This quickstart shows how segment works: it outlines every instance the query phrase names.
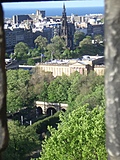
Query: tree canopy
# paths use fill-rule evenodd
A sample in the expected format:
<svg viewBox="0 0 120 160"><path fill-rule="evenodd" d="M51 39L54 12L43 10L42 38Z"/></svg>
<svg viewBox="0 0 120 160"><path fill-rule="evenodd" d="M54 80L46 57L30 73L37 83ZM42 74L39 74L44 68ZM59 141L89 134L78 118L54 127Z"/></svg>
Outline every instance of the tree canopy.
<svg viewBox="0 0 120 160"><path fill-rule="evenodd" d="M94 160L99 159L106 160L107 158L106 150L105 145L105 120L104 116L105 112L105 108L100 106L96 107L91 111L89 109L86 105L84 106L80 106L75 110L70 113L66 116L60 116L60 120L61 122L58 126L58 130L51 128L49 128L51 134L50 138L46 139L46 140L43 144L42 153L41 158L36 159L38 160L67 160L85 160L90 159Z"/></svg>
<svg viewBox="0 0 120 160"><path fill-rule="evenodd" d="M63 77L58 77L50 83L49 87L48 88L48 100L51 102L64 103L68 101L68 92L67 94L68 89L70 86L70 84L67 76L65 75L61 76Z"/></svg>
<svg viewBox="0 0 120 160"><path fill-rule="evenodd" d="M74 35L74 42L75 46L79 46L80 41L81 41L85 38L85 34L82 32L76 31Z"/></svg>
<svg viewBox="0 0 120 160"><path fill-rule="evenodd" d="M12 120L8 122L9 136L9 144L5 152L4 151L3 158L6 160L11 160L15 159L16 160L25 160L27 156L28 155L33 151L38 148L39 148L40 145L39 136L37 135L35 130L32 130L32 132L28 132L26 127L24 126L20 126L19 122L13 121Z"/></svg>
<svg viewBox="0 0 120 160"><path fill-rule="evenodd" d="M41 35L37 37L34 42L36 44L34 45L38 45L37 46L41 51L42 52L46 49L47 43L48 42L46 38L41 36Z"/></svg>
<svg viewBox="0 0 120 160"><path fill-rule="evenodd" d="M16 44L14 48L14 56L12 53L12 58L16 58L18 60L26 60L28 56L28 54L29 48L27 44L23 42L20 42Z"/></svg>
<svg viewBox="0 0 120 160"><path fill-rule="evenodd" d="M65 43L63 39L59 36L56 36L51 39L51 43L47 45L48 54L52 55L52 58L55 59L60 59L62 56L62 54L65 48Z"/></svg>
<svg viewBox="0 0 120 160"><path fill-rule="evenodd" d="M23 70L8 70L7 73L7 108L8 112L14 112L18 110L28 104L29 101L28 96L29 98L28 91L28 83L30 79L30 76L29 71Z"/></svg>

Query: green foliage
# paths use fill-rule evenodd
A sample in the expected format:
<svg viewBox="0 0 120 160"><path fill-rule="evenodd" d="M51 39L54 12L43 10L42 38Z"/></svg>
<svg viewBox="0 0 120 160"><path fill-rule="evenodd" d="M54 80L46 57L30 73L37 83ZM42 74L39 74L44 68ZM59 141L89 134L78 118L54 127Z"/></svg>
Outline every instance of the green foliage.
<svg viewBox="0 0 120 160"><path fill-rule="evenodd" d="M72 58L79 58L83 55L82 54L80 47L76 47L74 51L73 50Z"/></svg>
<svg viewBox="0 0 120 160"><path fill-rule="evenodd" d="M41 158L36 159L38 160L88 160L94 160L98 159L101 160L106 160L107 156L105 146L105 118L104 120L105 108L103 107L95 107L91 112L87 106L81 106L75 110L70 113L66 116L60 116L61 123L58 126L58 130L52 129L50 126L49 129L51 133L51 137L44 142L43 145Z"/></svg>
<svg viewBox="0 0 120 160"><path fill-rule="evenodd" d="M10 160L15 159L19 160L22 159L24 160L25 155L29 153L38 147L38 138L36 134L37 132L39 135L40 140L44 132L46 137L48 133L52 136L44 142L43 146L43 150L42 157L38 160L74 160L89 160L93 160L100 159L106 160L105 141L105 135L104 112L105 108L103 107L105 103L104 92L104 77L100 76L97 76L94 72L90 72L87 76L81 75L77 72L72 73L69 77L65 75L55 78L53 77L51 72L44 72L38 67L33 70L33 74L30 76L29 72L24 70L7 70L7 76L8 90L7 101L8 111L14 112L35 100L50 101L48 102L69 103L68 111L62 116L61 114L60 119L61 122L58 126L58 130L50 128L50 133L47 129L48 125L57 128L57 124L59 121L59 117L58 119L59 112L53 116L37 122L30 126L26 128L17 124L10 122L10 141L9 146L7 152L8 154L5 153L5 158ZM32 143L35 141L35 144Z"/></svg>
<svg viewBox="0 0 120 160"><path fill-rule="evenodd" d="M92 38L90 36L86 36L82 41L80 41L79 45L80 49L79 53L81 56L84 55L93 55L91 56L98 55L103 55L104 51L104 45L99 43L101 42L103 38L101 35L97 35L94 37L95 43L96 44L92 44Z"/></svg>
<svg viewBox="0 0 120 160"><path fill-rule="evenodd" d="M83 76L82 76L77 72L75 72L71 74L69 78L71 83L71 84L68 90L68 100L69 102L73 102L74 104L74 101L77 96L78 95L80 94L81 83L80 85L81 81L79 80L81 80Z"/></svg>
<svg viewBox="0 0 120 160"><path fill-rule="evenodd" d="M63 60L64 59L68 59L72 58L72 54L70 50L68 49L64 50L64 51L62 55Z"/></svg>
<svg viewBox="0 0 120 160"><path fill-rule="evenodd" d="M32 58L28 58L27 63L27 65L35 65L35 63L33 59Z"/></svg>
<svg viewBox="0 0 120 160"><path fill-rule="evenodd" d="M91 108L93 108L97 105L99 105L104 104L105 100L104 95L104 77L102 76L97 76L94 72L90 72L87 76L85 75L81 75L77 72L75 72L71 74L69 78L70 78L71 85L70 86L68 90L68 102L69 106L67 110L69 111L76 109L74 108L80 104L81 106L87 104L85 103L89 104L90 109Z"/></svg>
<svg viewBox="0 0 120 160"><path fill-rule="evenodd" d="M29 71L23 70L8 70L7 73L7 111L10 112L14 112L18 110L28 104L29 99L28 92L28 84L30 77Z"/></svg>
<svg viewBox="0 0 120 160"><path fill-rule="evenodd" d="M91 36L86 36L79 44L80 47L83 47L85 45L91 45L92 43L92 41Z"/></svg>
<svg viewBox="0 0 120 160"><path fill-rule="evenodd" d="M19 160L26 160L26 156L27 157L32 154L32 152L37 150L40 149L41 149L41 140L43 140L44 139L43 134L44 132L44 135L48 134L48 125L56 128L57 127L57 123L59 123L59 112L58 112L52 116L42 119L44 120L39 120L33 124L27 127L23 126L22 126L16 121L8 121L9 137L9 144L6 150L3 154L3 156L4 160L14 160L12 159Z"/></svg>
<svg viewBox="0 0 120 160"><path fill-rule="evenodd" d="M102 21L100 22L104 24L104 20L105 21L103 17L101 20Z"/></svg>
<svg viewBox="0 0 120 160"><path fill-rule="evenodd" d="M102 106L104 105L105 107L105 103L104 90L104 86L102 85L97 85L99 86L95 86L94 91L91 91L89 92L85 95L80 94L80 95L77 96L74 103L76 106L80 105L82 106L86 104L88 104L89 108L92 109L96 107L97 105Z"/></svg>
<svg viewBox="0 0 120 160"><path fill-rule="evenodd" d="M60 103L63 102L67 102L68 100L68 94L67 92L70 85L68 78L66 75L61 76L63 77L58 77L51 82L48 88L48 100L51 102L56 102Z"/></svg>
<svg viewBox="0 0 120 160"><path fill-rule="evenodd" d="M51 126L57 128L57 124L59 123L59 114L61 113L58 112L52 116L46 117L45 119L41 120L40 120L36 122L30 126L28 126L26 130L28 131L26 132L29 132L34 131L32 132L36 131L37 135L38 133L41 140L43 137L42 138L42 133L45 133L45 135L48 131L48 126Z"/></svg>
<svg viewBox="0 0 120 160"><path fill-rule="evenodd" d="M51 43L47 45L47 49L49 54L51 55L52 53L52 59L60 59L62 56L62 54L65 48L65 43L63 39L59 36L56 36L51 39Z"/></svg>
<svg viewBox="0 0 120 160"><path fill-rule="evenodd" d="M41 53L41 50L38 48L34 48L34 49L30 51L30 57L40 57Z"/></svg>
<svg viewBox="0 0 120 160"><path fill-rule="evenodd" d="M15 45L14 50L14 55L12 55L13 60L15 58L18 60L26 60L28 56L28 53L29 49L28 45L23 42L19 42L19 43Z"/></svg>
<svg viewBox="0 0 120 160"><path fill-rule="evenodd" d="M92 43L92 38L90 36L86 36L79 44L80 50L81 55L94 55L98 54L96 51L96 49L94 45Z"/></svg>
<svg viewBox="0 0 120 160"><path fill-rule="evenodd" d="M9 139L9 144L6 150L3 155L4 160L14 160L12 159L19 160L25 160L27 155L36 149L40 146L40 143L39 138L35 131L36 130L33 130L29 132L27 132L27 128L23 127L25 126L20 126L19 123L13 121L9 121L8 123L9 135L10 141Z"/></svg>
<svg viewBox="0 0 120 160"><path fill-rule="evenodd" d="M69 103L71 108L72 106L74 109L75 103L79 104L81 101L81 105L86 104L82 102L90 103L91 107L97 106L96 105L96 104L100 104L98 100L104 99L100 96L104 97L102 93L104 84L103 77L101 76L96 76L96 74L92 73L92 72L86 76L85 75L81 75L77 72L72 73L69 77L65 75L55 78L53 77L51 72L46 72L42 71L39 67L34 69L31 76L30 75L28 71L22 70L11 70L7 71L7 81L8 85L7 100L7 105L8 111L13 112L17 111L21 108L33 103L36 100L52 102L63 103ZM96 103L94 104L94 99L96 99ZM95 97L94 95L99 96L99 98Z"/></svg>
<svg viewBox="0 0 120 160"><path fill-rule="evenodd" d="M48 42L46 38L41 36L41 35L37 37L34 42L41 51L41 52L45 50L47 45L47 41Z"/></svg>
<svg viewBox="0 0 120 160"><path fill-rule="evenodd" d="M48 100L48 96L47 89L50 83L54 78L51 72L47 72L43 71L38 67L38 68L36 67L33 71L33 73L30 80L29 85L30 98L31 97L33 97L33 100L37 100L46 101Z"/></svg>
<svg viewBox="0 0 120 160"><path fill-rule="evenodd" d="M97 43L101 43L99 42L103 41L103 36L101 35L96 35L95 34L94 39Z"/></svg>
<svg viewBox="0 0 120 160"><path fill-rule="evenodd" d="M74 42L75 46L79 46L79 42L83 40L85 38L85 34L82 32L76 31L74 35Z"/></svg>
<svg viewBox="0 0 120 160"><path fill-rule="evenodd" d="M47 89L49 85L49 83L45 81L43 81L39 84L40 90L40 91L38 95L37 96L38 101L39 100L46 101L48 100L48 94Z"/></svg>

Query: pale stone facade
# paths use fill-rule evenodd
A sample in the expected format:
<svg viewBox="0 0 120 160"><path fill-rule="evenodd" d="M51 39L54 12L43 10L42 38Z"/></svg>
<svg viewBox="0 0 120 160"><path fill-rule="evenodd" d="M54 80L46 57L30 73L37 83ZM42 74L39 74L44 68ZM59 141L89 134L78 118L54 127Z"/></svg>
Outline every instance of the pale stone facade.
<svg viewBox="0 0 120 160"><path fill-rule="evenodd" d="M83 75L87 75L90 70L92 70L92 66L91 65L86 63L85 65L85 63L75 62L76 63L61 64L56 64L58 63L53 64L47 63L49 64L41 64L39 65L40 69L41 69L46 72L52 72L54 77L59 76L63 76L61 75L65 74L69 76L70 76L70 74L76 71L77 71L81 74Z"/></svg>
<svg viewBox="0 0 120 160"><path fill-rule="evenodd" d="M97 75L101 75L100 76L105 74L105 65L95 65L94 67L94 71Z"/></svg>
<svg viewBox="0 0 120 160"><path fill-rule="evenodd" d="M42 113L45 114L46 114L48 109L50 108L54 108L56 111L60 111L61 110L66 111L68 106L68 104L58 103L52 103L48 102L36 101L35 104L36 107L40 107L42 109Z"/></svg>
<svg viewBox="0 0 120 160"><path fill-rule="evenodd" d="M39 68L40 66L40 69L46 72L52 72L54 77L58 76L62 76L63 74L67 74L65 75L70 76L70 74L76 71L78 71L80 74L85 75L86 75L92 70L98 75L104 75L105 71L105 66L103 65L94 65L94 68L92 65L92 61L81 61L79 62L78 60L78 62L74 60L72 61L72 60L68 62L70 63L45 63L47 64L43 63L38 66Z"/></svg>
<svg viewBox="0 0 120 160"><path fill-rule="evenodd" d="M69 76L71 72L70 71L69 65L63 64L65 65L55 64L41 64L39 65L40 69L44 70L46 72L52 72L54 77L58 76L62 76L62 74L65 74Z"/></svg>

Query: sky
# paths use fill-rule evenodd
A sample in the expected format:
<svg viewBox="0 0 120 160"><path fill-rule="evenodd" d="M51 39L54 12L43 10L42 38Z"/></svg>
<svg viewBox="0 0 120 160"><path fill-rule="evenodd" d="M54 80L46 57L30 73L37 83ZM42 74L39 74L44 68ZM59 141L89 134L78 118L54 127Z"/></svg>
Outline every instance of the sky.
<svg viewBox="0 0 120 160"><path fill-rule="evenodd" d="M71 0L73 1L55 1L39 2L21 2L11 3L7 3L1 4L4 6L2 7L6 9L9 8L9 9L16 8L14 9L19 8L38 8L39 5L39 8L58 8L60 7L61 9L61 5L62 7L64 2L66 7L66 8L71 7L89 7L100 6L104 6L104 0L78 0L80 1L74 0L75 1Z"/></svg>

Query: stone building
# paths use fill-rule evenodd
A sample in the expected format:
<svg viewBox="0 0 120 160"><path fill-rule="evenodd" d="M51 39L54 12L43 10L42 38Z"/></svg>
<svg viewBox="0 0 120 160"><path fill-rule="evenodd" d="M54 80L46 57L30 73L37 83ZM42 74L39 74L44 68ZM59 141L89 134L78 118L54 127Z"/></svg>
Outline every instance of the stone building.
<svg viewBox="0 0 120 160"><path fill-rule="evenodd" d="M87 60L89 59L81 60L73 59L58 61L57 60L49 63L50 62L46 63L42 63L37 66L41 68L40 69L46 72L52 72L52 73L54 77L61 76L64 74L67 74L65 75L70 76L70 74L76 71L80 73L82 75L86 75L90 73L90 71L94 71L97 75L101 75L100 76L105 74L105 68L104 61L104 57L91 56L91 59Z"/></svg>
<svg viewBox="0 0 120 160"><path fill-rule="evenodd" d="M87 75L90 71L91 69L92 71L92 67L90 63L91 62L85 62L87 63L83 62L79 62L75 61L74 62L70 61L68 63L64 62L66 63L61 62L63 63L47 63L41 64L37 67L41 67L39 68L46 72L52 72L52 73L54 77L61 76L64 74L68 76L70 76L70 74L76 71L77 71L81 74L83 75Z"/></svg>
<svg viewBox="0 0 120 160"><path fill-rule="evenodd" d="M95 65L94 68L94 72L98 75L103 76L101 75L105 75L105 65Z"/></svg>
<svg viewBox="0 0 120 160"><path fill-rule="evenodd" d="M13 15L12 20L13 20L13 24L20 24L22 21L27 20L39 20L45 17L45 11L43 10L38 10L37 9L36 14L32 14L22 15Z"/></svg>
<svg viewBox="0 0 120 160"><path fill-rule="evenodd" d="M13 24L20 24L22 21L27 20L32 20L32 18L28 15L13 15Z"/></svg>
<svg viewBox="0 0 120 160"><path fill-rule="evenodd" d="M7 28L9 29L5 29L6 45L6 52L9 53L13 52L14 50L15 45L20 42L22 42L26 43L29 47L33 47L34 46L33 41L33 34L31 29L15 28Z"/></svg>
<svg viewBox="0 0 120 160"><path fill-rule="evenodd" d="M90 35L96 35L101 34L99 35L104 35L104 24L92 24L88 23L87 26L87 34Z"/></svg>

